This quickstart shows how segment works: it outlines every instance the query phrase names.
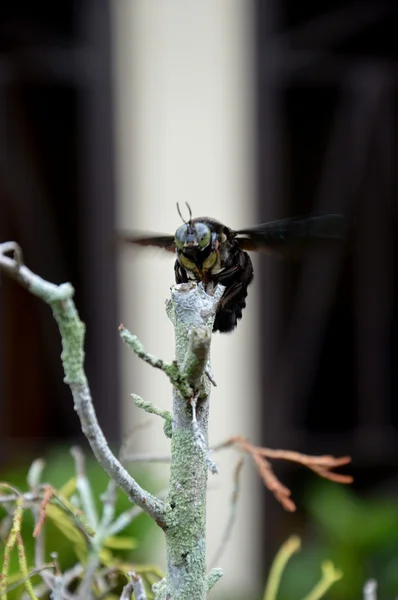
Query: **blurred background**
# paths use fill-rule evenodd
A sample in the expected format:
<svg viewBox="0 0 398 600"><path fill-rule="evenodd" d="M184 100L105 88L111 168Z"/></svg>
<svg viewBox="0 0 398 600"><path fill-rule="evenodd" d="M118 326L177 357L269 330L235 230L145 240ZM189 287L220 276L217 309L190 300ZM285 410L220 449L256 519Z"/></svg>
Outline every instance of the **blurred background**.
<svg viewBox="0 0 398 600"><path fill-rule="evenodd" d="M292 562L281 591L281 598L301 597L318 578L320 562L330 557L345 575L329 598L358 599L364 580L376 576L384 599L398 595L398 421L397 386L398 323L397 146L398 10L393 2L237 0L156 2L152 0L60 0L52 4L15 0L0 7L0 241L14 239L21 243L28 266L49 281L72 281L80 314L87 326L86 366L99 420L110 441L116 445L133 428L148 419L131 408L131 391L161 406L170 406L170 389L162 377L137 361L118 339L117 326L121 322L138 335L148 350L168 360L173 356L173 331L165 316L164 303L173 282L173 259L158 253L117 247L114 232L120 228L173 233L180 223L175 204L190 202L194 216L209 215L234 228L308 212L338 212L347 215L351 235L339 254L309 256L294 265L265 255L255 257L255 278L244 315L234 335L213 336L213 369L218 385L212 394L211 443L239 433L262 445L317 454L352 455L355 482L349 489L320 481L294 464L275 464L276 473L291 489L299 510L292 515L284 512L247 462L233 533L221 562L226 573L213 597L230 598L249 588L258 599L271 560L280 544L292 533L303 535L303 550ZM58 333L48 308L4 277L0 279L0 478L10 480L36 456L64 448L65 471L70 460L67 447L82 437L68 388L63 384ZM237 456L232 452L218 456L221 476L209 480L209 559L216 552L228 516ZM135 434L136 451L166 453L169 449L156 420ZM159 540L152 532L154 560L163 563ZM158 468L159 489L163 489L168 474Z"/></svg>

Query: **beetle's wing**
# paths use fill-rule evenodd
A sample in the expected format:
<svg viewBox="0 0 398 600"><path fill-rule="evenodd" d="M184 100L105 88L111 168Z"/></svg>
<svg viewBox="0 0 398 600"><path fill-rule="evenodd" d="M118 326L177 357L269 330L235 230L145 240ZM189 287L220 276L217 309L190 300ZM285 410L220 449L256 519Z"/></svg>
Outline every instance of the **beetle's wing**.
<svg viewBox="0 0 398 600"><path fill-rule="evenodd" d="M252 251L265 251L278 253L288 256L298 256L307 249L329 247L334 242L344 240L346 236L346 220L343 215L335 214L303 216L284 219L267 223L233 232L241 249Z"/></svg>
<svg viewBox="0 0 398 600"><path fill-rule="evenodd" d="M161 248L170 252L175 252L174 235L160 234L153 234L141 232L119 232L118 237L124 242L134 244L142 246L152 246Z"/></svg>

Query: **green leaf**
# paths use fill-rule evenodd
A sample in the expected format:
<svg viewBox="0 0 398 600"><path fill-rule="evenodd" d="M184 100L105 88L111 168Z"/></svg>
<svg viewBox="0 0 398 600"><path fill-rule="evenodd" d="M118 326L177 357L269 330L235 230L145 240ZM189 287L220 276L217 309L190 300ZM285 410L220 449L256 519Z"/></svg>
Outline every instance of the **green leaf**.
<svg viewBox="0 0 398 600"><path fill-rule="evenodd" d="M122 550L129 550L134 549L138 547L138 543L135 539L131 537L119 536L110 536L104 540L104 546L105 546L111 549Z"/></svg>
<svg viewBox="0 0 398 600"><path fill-rule="evenodd" d="M51 519L54 524L73 545L77 554L80 559L87 557L87 544L84 536L80 530L76 526L76 525L64 511L57 506L49 503L46 508L46 515Z"/></svg>

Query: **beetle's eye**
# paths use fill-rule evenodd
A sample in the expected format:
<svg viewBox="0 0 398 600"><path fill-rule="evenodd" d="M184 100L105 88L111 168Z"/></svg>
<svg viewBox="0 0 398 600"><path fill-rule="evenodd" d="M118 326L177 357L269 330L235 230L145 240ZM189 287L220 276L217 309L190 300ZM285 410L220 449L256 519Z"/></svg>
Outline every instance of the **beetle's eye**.
<svg viewBox="0 0 398 600"><path fill-rule="evenodd" d="M196 229L199 248L202 249L206 248L209 244L211 240L211 232L208 226L203 223L200 223L200 222L195 224L195 229Z"/></svg>
<svg viewBox="0 0 398 600"><path fill-rule="evenodd" d="M186 240L188 226L186 224L182 224L177 230L175 234L175 244L178 248L182 249Z"/></svg>

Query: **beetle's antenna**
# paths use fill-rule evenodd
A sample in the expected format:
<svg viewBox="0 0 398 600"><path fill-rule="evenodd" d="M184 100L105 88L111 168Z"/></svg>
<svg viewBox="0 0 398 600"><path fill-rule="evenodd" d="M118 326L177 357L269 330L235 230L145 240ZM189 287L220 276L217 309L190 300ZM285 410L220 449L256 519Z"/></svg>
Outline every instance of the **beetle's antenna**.
<svg viewBox="0 0 398 600"><path fill-rule="evenodd" d="M186 204L186 205L188 209L189 213L189 223L191 223L192 219L192 212L189 204L188 203L187 201Z"/></svg>
<svg viewBox="0 0 398 600"><path fill-rule="evenodd" d="M189 213L189 220L187 223L184 219L180 210L178 202L176 204L178 213L183 222L183 223L187 225L191 223L192 219L192 212L190 207L188 203L186 201L186 205L188 209Z"/></svg>
<svg viewBox="0 0 398 600"><path fill-rule="evenodd" d="M188 224L187 223L183 217L179 207L179 203L177 202L176 204L178 213L180 217L184 224Z"/></svg>

